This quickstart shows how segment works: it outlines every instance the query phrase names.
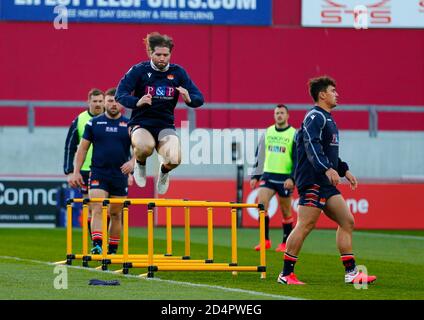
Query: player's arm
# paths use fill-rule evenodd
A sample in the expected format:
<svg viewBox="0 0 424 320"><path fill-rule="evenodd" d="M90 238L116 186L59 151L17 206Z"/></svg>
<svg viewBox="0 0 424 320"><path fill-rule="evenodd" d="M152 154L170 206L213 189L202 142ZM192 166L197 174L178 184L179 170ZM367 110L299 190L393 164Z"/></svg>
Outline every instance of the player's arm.
<svg viewBox="0 0 424 320"><path fill-rule="evenodd" d="M80 172L82 166L84 162L89 148L93 140L93 131L92 129L93 123L92 119L86 123L84 131L83 136L79 144L75 157L75 161L73 173L70 177L69 182L72 187L83 186L84 182Z"/></svg>
<svg viewBox="0 0 424 320"><path fill-rule="evenodd" d="M92 143L88 140L82 138L78 147L75 157L75 161L74 170L70 178L69 182L72 187L78 187L76 186L82 187L84 183L82 176L80 172L82 166L84 162L89 148L91 144Z"/></svg>
<svg viewBox="0 0 424 320"><path fill-rule="evenodd" d="M135 153L134 153L131 158L131 159L124 163L120 168L122 173L126 175L131 174L134 170L134 165L136 160Z"/></svg>
<svg viewBox="0 0 424 320"><path fill-rule="evenodd" d="M348 181L350 185L352 190L354 190L357 188L358 182L355 176L350 172L348 164L340 159L339 157L338 159L338 166L337 171L340 177L345 177Z"/></svg>
<svg viewBox="0 0 424 320"><path fill-rule="evenodd" d="M137 104L140 99L132 94L135 89L136 89L137 81L140 76L139 69L134 66L127 72L119 82L115 96L116 101L123 105L123 106L127 108L134 109L138 107Z"/></svg>
<svg viewBox="0 0 424 320"><path fill-rule="evenodd" d="M198 88L190 78L184 69L181 68L182 76L182 77L181 85L175 89L178 90L183 100L186 104L186 105L190 107L195 108L202 106L204 103L204 98L202 94Z"/></svg>
<svg viewBox="0 0 424 320"><path fill-rule="evenodd" d="M340 177L330 161L323 151L321 138L323 129L326 123L325 117L319 113L311 113L305 120L303 125L304 133L304 144L308 160L312 165L315 170L319 173L326 175L332 185L336 186L340 182Z"/></svg>
<svg viewBox="0 0 424 320"><path fill-rule="evenodd" d="M297 161L297 157L296 138L296 132L293 141L292 152L291 156L292 166L292 170L288 179L285 180L284 184L284 188L290 190L294 189L295 183L295 173Z"/></svg>
<svg viewBox="0 0 424 320"><path fill-rule="evenodd" d="M73 165L75 154L76 151L78 146L79 140L77 127L78 123L78 116L72 123L68 131L65 143L64 154L64 164L63 166L64 174L67 175L71 174L73 171Z"/></svg>
<svg viewBox="0 0 424 320"><path fill-rule="evenodd" d="M255 152L255 164L252 169L252 173L250 183L251 188L254 189L257 183L260 179L263 173L263 169L265 160L265 131L261 136L260 141L259 139L258 145Z"/></svg>

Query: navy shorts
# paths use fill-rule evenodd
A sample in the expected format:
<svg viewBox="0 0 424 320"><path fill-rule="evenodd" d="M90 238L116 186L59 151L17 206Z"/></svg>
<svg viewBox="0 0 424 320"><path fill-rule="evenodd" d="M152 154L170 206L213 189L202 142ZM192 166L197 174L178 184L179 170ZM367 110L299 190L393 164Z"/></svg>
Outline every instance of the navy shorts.
<svg viewBox="0 0 424 320"><path fill-rule="evenodd" d="M313 184L299 189L299 205L319 208L322 210L325 206L329 198L335 195L340 194L340 191L335 187L331 185L327 185L321 186L317 184Z"/></svg>
<svg viewBox="0 0 424 320"><path fill-rule="evenodd" d="M91 172L89 181L89 185L90 189L100 189L105 191L109 193L109 196L128 196L128 177L118 178L112 177L108 177Z"/></svg>
<svg viewBox="0 0 424 320"><path fill-rule="evenodd" d="M177 136L176 129L175 131L175 126L165 127L157 127L149 126L141 124L142 125L135 125L130 128L130 136L136 130L140 128L142 128L148 131L153 137L155 141L156 145L158 145L159 141L165 137L170 135L174 135Z"/></svg>
<svg viewBox="0 0 424 320"><path fill-rule="evenodd" d="M83 183L84 183L82 187L81 188L81 193L84 194L88 194L89 184L90 171L85 171L81 170L80 173L83 179Z"/></svg>
<svg viewBox="0 0 424 320"><path fill-rule="evenodd" d="M268 188L273 190L281 197L289 197L293 194L293 190L289 190L284 188L284 181L290 177L289 175L275 174L270 174L264 173L259 183L259 187L263 187Z"/></svg>

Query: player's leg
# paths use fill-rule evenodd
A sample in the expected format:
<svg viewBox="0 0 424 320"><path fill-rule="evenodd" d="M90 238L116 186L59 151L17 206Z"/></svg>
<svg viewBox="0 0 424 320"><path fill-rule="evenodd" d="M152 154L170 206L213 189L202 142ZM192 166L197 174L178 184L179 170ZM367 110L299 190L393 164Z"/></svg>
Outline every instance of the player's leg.
<svg viewBox="0 0 424 320"><path fill-rule="evenodd" d="M321 202L322 196L321 186L315 184L299 189L299 201L297 221L296 225L289 236L286 243L286 250L284 256L284 262L283 269L277 280L279 283L286 284L304 284L298 280L294 274L294 268L297 261L298 255L308 234L313 230L323 208L325 203Z"/></svg>
<svg viewBox="0 0 424 320"><path fill-rule="evenodd" d="M146 185L146 159L151 156L155 148L156 144L155 140L151 133L146 129L137 126L132 129L131 134L131 140L134 152L136 156L136 162L134 168L134 179L138 186L143 187Z"/></svg>
<svg viewBox="0 0 424 320"><path fill-rule="evenodd" d="M102 252L103 235L102 228L102 203L90 203L90 205L92 212L91 228L92 232L92 237L93 247L91 251L92 254L101 254ZM89 194L89 198L108 198L109 193L103 189L90 187ZM93 184L93 180L91 180L91 187Z"/></svg>
<svg viewBox="0 0 424 320"><path fill-rule="evenodd" d="M293 218L291 210L291 205L292 199L291 195L287 196L283 196L279 195L279 203L280 209L282 213L282 226L283 234L282 241L278 246L275 251L283 252L285 251L287 239L293 229Z"/></svg>
<svg viewBox="0 0 424 320"><path fill-rule="evenodd" d="M298 258L298 255L308 234L313 230L321 212L321 208L310 206L299 205L297 221L296 225L289 236L286 243L286 250L284 256L284 260L283 269L277 280L279 283L286 284L305 284L298 280L294 273L294 269Z"/></svg>
<svg viewBox="0 0 424 320"><path fill-rule="evenodd" d="M369 283L376 280L376 276L368 276L358 272L352 248L352 236L354 228L354 218L341 194L336 194L336 195L329 197L324 208L324 211L327 216L338 224L338 228L336 234L336 241L341 257L342 262L345 268L345 283L354 283L355 280L360 283L364 282Z"/></svg>
<svg viewBox="0 0 424 320"><path fill-rule="evenodd" d="M109 228L108 254L116 254L120 240L121 236L122 224L122 214L123 204L110 204L110 216L111 222ZM110 198L126 198L126 196L112 196L111 194Z"/></svg>
<svg viewBox="0 0 424 320"><path fill-rule="evenodd" d="M111 223L109 229L109 239L108 254L116 254L120 240L121 236L122 224L122 214L123 204L110 204L110 211ZM128 190L128 180L127 176L122 178L112 179L108 179L108 189L110 194L110 198L118 198L123 199L127 198Z"/></svg>
<svg viewBox="0 0 424 320"><path fill-rule="evenodd" d="M264 184L259 187L258 194L258 203L260 203L264 205L265 215L265 248L267 249L271 248L272 243L269 234L269 217L268 213L269 205L271 199L275 194L275 190L268 187L267 186L266 181L265 184ZM255 250L258 251L260 250L260 244L259 244L255 246Z"/></svg>
<svg viewBox="0 0 424 320"><path fill-rule="evenodd" d="M157 179L157 189L159 194L163 194L167 192L169 185L169 172L177 167L181 162L181 148L180 141L178 137L173 129L163 129L159 134L159 140L157 148L158 153L162 159L162 161L159 167L159 171Z"/></svg>

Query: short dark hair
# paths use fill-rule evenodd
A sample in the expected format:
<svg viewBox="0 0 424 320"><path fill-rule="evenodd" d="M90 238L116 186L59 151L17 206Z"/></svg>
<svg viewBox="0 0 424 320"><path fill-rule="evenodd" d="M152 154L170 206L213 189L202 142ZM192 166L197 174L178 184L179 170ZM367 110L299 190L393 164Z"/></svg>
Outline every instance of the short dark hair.
<svg viewBox="0 0 424 320"><path fill-rule="evenodd" d="M330 77L326 76L320 76L322 77L313 78L308 81L309 91L310 94L314 102L318 102L319 93L323 91L326 91L329 86L333 86L336 87L336 83L335 80Z"/></svg>
<svg viewBox="0 0 424 320"><path fill-rule="evenodd" d="M103 96L105 95L103 91L99 89L95 88L92 88L88 93L88 99L89 101L91 97L94 96L102 95Z"/></svg>
<svg viewBox="0 0 424 320"><path fill-rule="evenodd" d="M152 53L154 51L155 47L168 47L171 53L174 46L173 39L167 35L163 35L158 32L153 32L148 34L144 40L145 46L146 44L146 49L148 54Z"/></svg>
<svg viewBox="0 0 424 320"><path fill-rule="evenodd" d="M109 88L107 91L106 89L105 96L107 95L111 96L115 96L116 92L116 88Z"/></svg>
<svg viewBox="0 0 424 320"><path fill-rule="evenodd" d="M288 107L284 104L280 103L282 104L278 104L277 103L276 108L284 108L287 112L288 114L289 112L289 111Z"/></svg>

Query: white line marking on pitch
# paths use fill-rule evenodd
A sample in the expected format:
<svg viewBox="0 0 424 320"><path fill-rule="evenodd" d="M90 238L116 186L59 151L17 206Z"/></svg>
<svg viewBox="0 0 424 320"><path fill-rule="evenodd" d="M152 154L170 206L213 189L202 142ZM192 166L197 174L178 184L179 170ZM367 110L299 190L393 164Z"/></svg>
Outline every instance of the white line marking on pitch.
<svg viewBox="0 0 424 320"><path fill-rule="evenodd" d="M405 240L424 240L424 236L400 235L402 234L379 233L365 232L359 231L361 232L356 232L354 231L353 235L354 237L359 236L371 237L382 238L393 238ZM316 230L323 233L335 232L335 230Z"/></svg>
<svg viewBox="0 0 424 320"><path fill-rule="evenodd" d="M306 299L296 297L258 292L250 290L223 287L221 286L201 284L179 281L156 278L142 278L137 275L124 275L115 273L111 271L105 271L99 270L92 268L88 268L80 266L73 266L65 265L70 268L77 269L94 272L103 273L107 273L112 274L118 276L122 276L131 278L142 279L149 281L156 281L168 283L173 284L190 286L195 287L202 287L210 289L214 289L232 292L242 293L273 298L287 300L304 300ZM51 262L42 261L8 256L0 256L0 259L20 261L33 263L47 265L55 266L55 264Z"/></svg>

